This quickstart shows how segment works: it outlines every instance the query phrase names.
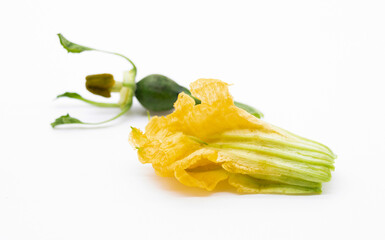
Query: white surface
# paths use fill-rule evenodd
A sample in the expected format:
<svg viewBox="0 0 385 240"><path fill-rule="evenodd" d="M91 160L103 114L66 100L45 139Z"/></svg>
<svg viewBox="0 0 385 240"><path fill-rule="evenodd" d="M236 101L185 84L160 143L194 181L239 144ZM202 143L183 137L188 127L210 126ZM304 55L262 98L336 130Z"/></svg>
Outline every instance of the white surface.
<svg viewBox="0 0 385 240"><path fill-rule="evenodd" d="M226 1L100 1L7 1L0 4L1 40L0 181L0 240L27 239L60 240L111 239L384 239L385 190L384 183L385 152L384 73L385 60L384 1L237 1L237 5ZM192 81L202 77L218 78L233 84L231 91L235 99L259 107L265 114L265 120L286 129L330 146L338 155L332 181L324 185L324 194L315 196L242 195L225 192L210 193L185 187L172 179L157 177L150 165L141 165L127 140L131 125L143 128L147 121L146 113L137 102L130 113L106 127L90 129L76 128L52 130L49 123L57 117L67 113L86 121L104 120L115 114L116 110L100 109L69 99L53 100L58 93L74 91L97 100L84 90L84 75L111 71L118 78L129 65L117 57L94 53L69 54L58 44L58 31L74 42L93 47L121 52L131 58L139 68L138 79L152 73L164 74L186 86Z"/></svg>

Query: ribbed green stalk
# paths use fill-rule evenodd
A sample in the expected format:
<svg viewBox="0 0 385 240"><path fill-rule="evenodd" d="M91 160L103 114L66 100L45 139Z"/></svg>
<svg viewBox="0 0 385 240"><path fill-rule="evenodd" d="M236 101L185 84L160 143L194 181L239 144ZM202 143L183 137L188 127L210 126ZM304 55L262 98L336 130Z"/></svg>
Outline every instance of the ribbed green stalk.
<svg viewBox="0 0 385 240"><path fill-rule="evenodd" d="M257 179L250 176L239 174L235 174L230 176L229 180L229 184L230 184L238 188L238 190L247 193L255 193L278 194L290 194L294 195L309 194L320 194L322 191L320 187L305 187L279 183L268 181Z"/></svg>
<svg viewBox="0 0 385 240"><path fill-rule="evenodd" d="M279 128L275 128L276 132L270 133L258 131L243 130L231 131L206 139L206 146L219 151L223 154L229 156L235 162L226 162L221 166L227 171L234 174L228 182L235 186L250 186L250 189L242 189L247 192L270 193L301 194L312 194L321 192L321 183L331 180L331 170L334 170L334 160L336 156L329 148L319 143L296 135Z"/></svg>
<svg viewBox="0 0 385 240"><path fill-rule="evenodd" d="M222 149L221 151L226 154L232 155L234 159L237 159L238 164L243 164L246 168L250 169L250 174L257 173L265 171L273 172L275 174L283 175L301 179L314 182L326 182L330 180L331 176L329 168L320 166L312 165L308 164L266 155L238 150Z"/></svg>

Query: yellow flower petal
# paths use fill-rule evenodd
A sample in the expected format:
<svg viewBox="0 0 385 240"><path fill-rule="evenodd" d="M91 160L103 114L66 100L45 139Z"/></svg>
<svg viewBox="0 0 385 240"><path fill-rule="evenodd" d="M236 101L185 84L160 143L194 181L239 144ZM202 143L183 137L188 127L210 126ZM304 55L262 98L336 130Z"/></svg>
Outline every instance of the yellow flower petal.
<svg viewBox="0 0 385 240"><path fill-rule="evenodd" d="M220 181L228 179L229 184L237 188L239 192L252 193L271 193L300 194L319 193L322 182L330 180L330 170L332 170L335 156L328 148L321 144L295 135L265 122L236 107L228 90L228 84L216 79L199 79L191 84L191 91L194 96L201 100L201 104L195 106L195 101L185 93L180 93L174 105L176 111L164 117L153 117L147 125L144 133L137 129L133 128L130 137L131 144L138 149L139 160L143 163L151 163L159 176L173 176L184 185L202 188L211 192Z"/></svg>

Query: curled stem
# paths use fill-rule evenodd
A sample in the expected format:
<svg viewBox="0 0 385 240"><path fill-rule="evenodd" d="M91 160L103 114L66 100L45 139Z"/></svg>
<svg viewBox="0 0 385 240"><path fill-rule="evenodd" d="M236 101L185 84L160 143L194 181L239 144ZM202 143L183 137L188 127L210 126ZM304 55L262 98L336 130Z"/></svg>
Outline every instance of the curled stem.
<svg viewBox="0 0 385 240"><path fill-rule="evenodd" d="M89 100L84 98L80 95L76 93L71 93L67 92L58 96L58 98L63 97L67 97L77 99L85 102L95 106L104 107L121 107L121 112L112 118L101 122L93 123L83 122L78 119L72 117L68 114L60 117L55 120L51 125L53 128L59 125L68 124L100 125L114 120L118 118L127 112L131 108L132 104L132 100L135 93L135 80L137 69L134 63L128 58L122 54L103 50L96 49L84 46L71 42L67 39L61 34L58 34L59 39L61 44L68 52L75 53L80 53L84 51L96 51L111 54L122 57L128 61L129 61L133 68L131 70L124 73L123 82L120 91L120 98L119 103L115 104L109 103L102 103Z"/></svg>
<svg viewBox="0 0 385 240"><path fill-rule="evenodd" d="M87 99L83 97L79 94L72 92L66 92L62 94L57 96L57 98L60 98L65 97L79 100L87 103L94 106L101 107L120 107L120 105L116 103L108 103L98 102Z"/></svg>
<svg viewBox="0 0 385 240"><path fill-rule="evenodd" d="M118 118L124 114L129 110L131 106L129 105L128 105L122 109L120 113L115 116L114 117L107 120L95 123L83 122L78 119L71 117L69 114L65 115L62 116L58 118L52 123L51 124L52 128L54 128L59 125L69 124L73 124L92 125L99 125L107 123L114 120Z"/></svg>

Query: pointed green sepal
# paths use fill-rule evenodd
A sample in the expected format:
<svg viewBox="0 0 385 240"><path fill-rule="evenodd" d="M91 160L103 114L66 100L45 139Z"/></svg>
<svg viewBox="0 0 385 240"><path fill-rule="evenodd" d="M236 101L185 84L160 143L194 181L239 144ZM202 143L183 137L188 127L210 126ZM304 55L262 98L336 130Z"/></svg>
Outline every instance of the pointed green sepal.
<svg viewBox="0 0 385 240"><path fill-rule="evenodd" d="M83 122L77 119L72 117L68 114L66 115L64 115L58 118L52 123L51 124L51 125L53 128L57 126L57 125L70 124L84 124Z"/></svg>
<svg viewBox="0 0 385 240"><path fill-rule="evenodd" d="M57 34L59 38L61 44L68 52L75 53L80 53L84 51L94 50L94 49L84 46L74 43L65 38L61 33Z"/></svg>
<svg viewBox="0 0 385 240"><path fill-rule="evenodd" d="M260 119L262 119L264 116L264 114L260 111L248 105L238 102L234 101L235 106L237 106L237 107L242 109L246 111L252 115Z"/></svg>

